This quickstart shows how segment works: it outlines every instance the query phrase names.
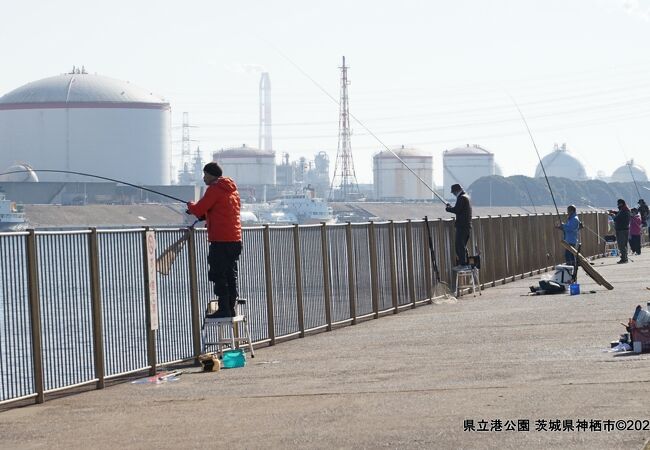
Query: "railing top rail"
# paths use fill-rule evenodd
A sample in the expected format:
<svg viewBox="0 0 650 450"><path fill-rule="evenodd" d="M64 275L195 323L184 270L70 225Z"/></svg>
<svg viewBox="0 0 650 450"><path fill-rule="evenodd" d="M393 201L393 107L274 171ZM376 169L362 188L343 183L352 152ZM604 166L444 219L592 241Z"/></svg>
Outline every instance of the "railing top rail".
<svg viewBox="0 0 650 450"><path fill-rule="evenodd" d="M142 232L146 230L146 229L142 227L140 228L136 228L114 229L98 229L97 232L103 234L110 234L125 233Z"/></svg>
<svg viewBox="0 0 650 450"><path fill-rule="evenodd" d="M5 232L0 232L0 236L25 236L29 234L29 232L25 231L3 231Z"/></svg>
<svg viewBox="0 0 650 450"><path fill-rule="evenodd" d="M82 235L91 233L91 229L86 229L82 230L59 230L53 231L34 230L36 235L42 236L47 235Z"/></svg>

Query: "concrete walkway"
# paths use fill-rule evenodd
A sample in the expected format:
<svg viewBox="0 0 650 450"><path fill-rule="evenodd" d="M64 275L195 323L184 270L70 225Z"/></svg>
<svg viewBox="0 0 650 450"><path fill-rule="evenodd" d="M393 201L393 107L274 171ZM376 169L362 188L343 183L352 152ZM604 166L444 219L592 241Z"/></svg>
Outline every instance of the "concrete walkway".
<svg viewBox="0 0 650 450"><path fill-rule="evenodd" d="M192 368L177 381L154 385L126 383L0 413L0 447L10 449L33 448L246 448L434 448L449 449L472 448L642 449L650 436L650 354L625 356L602 352L624 330L619 321L627 322L636 305L650 301L650 255L644 255L627 265L615 265L616 258L597 259L595 266L616 288L608 292L581 276L582 293L594 289L595 294L522 297L539 276L485 290L482 297L463 296L456 304L427 305L395 315L261 349L245 368L203 374ZM625 419L636 421L646 431L603 431ZM488 430L502 421L502 431L464 431L464 422L471 420L477 430L485 420ZM602 431L579 430L581 420L601 425ZM558 419L561 430L572 420L574 431L554 431ZM513 420L516 430L528 421L530 431L509 431Z"/></svg>

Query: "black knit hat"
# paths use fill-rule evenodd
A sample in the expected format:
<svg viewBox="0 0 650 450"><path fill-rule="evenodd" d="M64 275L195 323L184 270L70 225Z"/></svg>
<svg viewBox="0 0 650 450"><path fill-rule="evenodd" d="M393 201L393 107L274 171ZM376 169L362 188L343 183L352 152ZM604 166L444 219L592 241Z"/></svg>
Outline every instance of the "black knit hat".
<svg viewBox="0 0 650 450"><path fill-rule="evenodd" d="M451 187L451 191L452 193L461 191L463 190L461 185L459 184L453 184Z"/></svg>
<svg viewBox="0 0 650 450"><path fill-rule="evenodd" d="M223 174L222 168L215 162L209 162L211 163L207 163L203 168L203 171L208 174L212 175L216 177L221 177Z"/></svg>

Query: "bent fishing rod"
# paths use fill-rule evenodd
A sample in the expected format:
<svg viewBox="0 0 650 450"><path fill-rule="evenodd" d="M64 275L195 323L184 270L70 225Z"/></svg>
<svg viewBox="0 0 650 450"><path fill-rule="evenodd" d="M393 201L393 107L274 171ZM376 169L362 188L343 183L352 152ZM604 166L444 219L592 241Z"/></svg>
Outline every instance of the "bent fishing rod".
<svg viewBox="0 0 650 450"><path fill-rule="evenodd" d="M352 113L348 112L348 115L352 118L371 136L383 147L388 151L410 172L431 192L444 204L448 206L448 202L441 196L408 165L397 153L390 148L371 130L358 118ZM340 102L334 97L314 79L297 64L275 46L269 42L263 39L267 44L272 47L304 76L308 79L322 92L336 104L341 107Z"/></svg>
<svg viewBox="0 0 650 450"><path fill-rule="evenodd" d="M616 135L619 146L623 153L623 155L625 159L625 163L629 170L637 192L640 200L641 196L635 177L633 172L632 167L633 160L631 158L629 161L629 165L627 155L618 135Z"/></svg>
<svg viewBox="0 0 650 450"><path fill-rule="evenodd" d="M545 169L543 162L528 124L519 106L515 100L513 96L508 93L508 94L517 110L525 126L534 148L537 156L549 190L560 224L562 224L562 221L553 192L552 188Z"/></svg>
<svg viewBox="0 0 650 450"><path fill-rule="evenodd" d="M83 172L63 170L45 169L35 169L32 168L28 169L7 171L9 172L0 173L0 176L19 173L39 172L46 173L53 173L70 174L94 178L113 182L156 194L183 203L187 203L187 201L143 186L112 178Z"/></svg>

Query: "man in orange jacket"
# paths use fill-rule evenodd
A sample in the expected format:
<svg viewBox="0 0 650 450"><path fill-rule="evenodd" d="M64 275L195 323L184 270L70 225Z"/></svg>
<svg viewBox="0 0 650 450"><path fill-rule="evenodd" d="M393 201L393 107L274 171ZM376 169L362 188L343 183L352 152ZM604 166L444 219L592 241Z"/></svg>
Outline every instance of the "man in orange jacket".
<svg viewBox="0 0 650 450"><path fill-rule="evenodd" d="M197 203L191 202L187 203L188 212L199 218L205 217L207 225L209 246L208 261L209 266L208 279L214 283L214 292L218 299L218 311L208 317L212 318L233 317L235 313L235 307L238 296L238 269L237 264L242 248L242 238L240 214L240 197L235 182L231 178L222 176L223 172L220 166L215 162L210 162L203 167L203 181L208 186L202 198Z"/></svg>

